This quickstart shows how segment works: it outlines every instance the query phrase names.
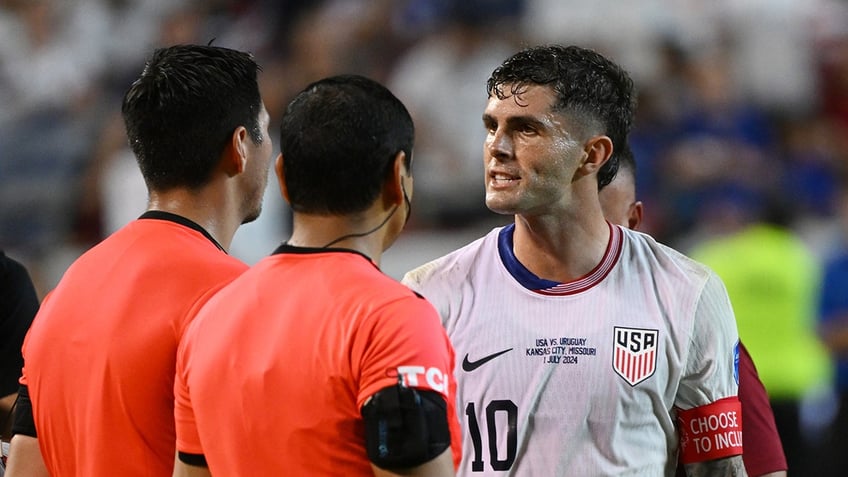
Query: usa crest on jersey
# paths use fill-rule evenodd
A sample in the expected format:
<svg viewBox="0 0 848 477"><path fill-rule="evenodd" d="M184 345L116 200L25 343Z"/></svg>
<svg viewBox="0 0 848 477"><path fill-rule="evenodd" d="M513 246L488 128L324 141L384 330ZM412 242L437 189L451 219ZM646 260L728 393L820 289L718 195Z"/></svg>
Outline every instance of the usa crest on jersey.
<svg viewBox="0 0 848 477"><path fill-rule="evenodd" d="M617 374L633 386L649 378L656 370L658 340L658 330L621 327L614 327L613 367Z"/></svg>

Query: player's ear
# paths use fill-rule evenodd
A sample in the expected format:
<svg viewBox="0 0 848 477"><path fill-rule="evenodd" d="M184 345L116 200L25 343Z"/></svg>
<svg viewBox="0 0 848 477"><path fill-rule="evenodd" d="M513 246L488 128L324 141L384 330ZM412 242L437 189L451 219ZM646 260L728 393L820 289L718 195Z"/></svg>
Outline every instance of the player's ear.
<svg viewBox="0 0 848 477"><path fill-rule="evenodd" d="M643 218L643 203L640 201L635 201L630 207L628 211L628 227L633 230L637 230L641 223Z"/></svg>
<svg viewBox="0 0 848 477"><path fill-rule="evenodd" d="M277 177L279 188L283 197L286 201L290 203L289 197L285 180L284 163L283 165L284 159L282 153L279 153L275 161L274 168L276 177Z"/></svg>
<svg viewBox="0 0 848 477"><path fill-rule="evenodd" d="M597 173L611 156L613 148L611 139L607 136L601 135L590 138L584 145L584 157L580 167L582 172L586 174Z"/></svg>

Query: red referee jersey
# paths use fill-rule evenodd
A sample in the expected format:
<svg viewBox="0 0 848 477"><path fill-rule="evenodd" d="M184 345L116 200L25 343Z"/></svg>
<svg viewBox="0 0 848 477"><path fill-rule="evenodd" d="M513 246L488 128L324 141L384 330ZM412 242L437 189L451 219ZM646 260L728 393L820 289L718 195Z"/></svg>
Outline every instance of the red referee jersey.
<svg viewBox="0 0 848 477"><path fill-rule="evenodd" d="M285 246L216 294L200 311L180 347L175 389L178 451L205 455L212 475L238 476L277 475L374 475L366 454L364 425L360 410L369 397L382 388L397 385L399 371L409 386L437 391L444 396L448 404L455 464L459 462L459 434L454 401L453 351L433 306L382 272L366 257L352 251L305 249Z"/></svg>
<svg viewBox="0 0 848 477"><path fill-rule="evenodd" d="M49 473L55 476L89 476L171 475L173 467L175 443L173 412L173 382L177 344L187 324L187 310L212 289L236 277L248 267L226 253L196 224L171 214L156 212L145 214L88 251L71 266L58 285L45 300L27 336L23 350L25 365L22 381L29 389L40 447Z"/></svg>

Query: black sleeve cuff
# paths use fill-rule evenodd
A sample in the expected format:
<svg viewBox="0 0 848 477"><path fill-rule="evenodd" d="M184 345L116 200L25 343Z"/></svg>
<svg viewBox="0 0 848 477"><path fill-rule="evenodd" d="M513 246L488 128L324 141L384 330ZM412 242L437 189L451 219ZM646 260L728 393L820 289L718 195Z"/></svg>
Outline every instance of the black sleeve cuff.
<svg viewBox="0 0 848 477"><path fill-rule="evenodd" d="M179 451L178 456L179 460L184 463L192 466L201 467L208 467L205 455L201 454L196 454L186 453Z"/></svg>
<svg viewBox="0 0 848 477"><path fill-rule="evenodd" d="M32 412L32 408L27 386L21 385L18 390L18 395L14 410L14 419L12 427L12 435L19 434L37 438L37 435Z"/></svg>

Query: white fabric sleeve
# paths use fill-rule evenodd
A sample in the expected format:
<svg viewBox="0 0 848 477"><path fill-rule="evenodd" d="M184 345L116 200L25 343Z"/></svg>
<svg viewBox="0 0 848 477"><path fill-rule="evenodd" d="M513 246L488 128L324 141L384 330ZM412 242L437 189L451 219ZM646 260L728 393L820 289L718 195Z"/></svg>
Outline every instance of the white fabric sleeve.
<svg viewBox="0 0 848 477"><path fill-rule="evenodd" d="M684 410L709 404L723 398L738 395L738 333L734 313L724 284L716 274L712 271L695 306L695 314L690 344L690 348L675 400L675 406Z"/></svg>

